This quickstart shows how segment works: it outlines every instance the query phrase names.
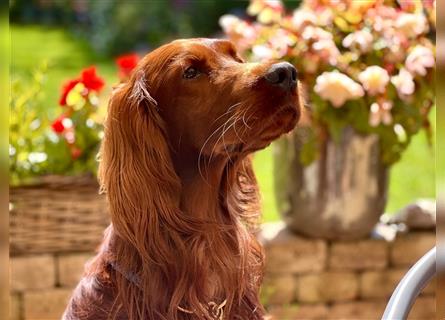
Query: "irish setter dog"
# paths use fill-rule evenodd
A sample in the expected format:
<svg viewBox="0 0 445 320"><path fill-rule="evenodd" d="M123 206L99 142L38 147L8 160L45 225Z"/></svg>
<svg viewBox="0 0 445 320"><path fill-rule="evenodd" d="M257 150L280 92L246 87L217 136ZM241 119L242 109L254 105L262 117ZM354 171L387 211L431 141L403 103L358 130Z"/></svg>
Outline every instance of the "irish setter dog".
<svg viewBox="0 0 445 320"><path fill-rule="evenodd" d="M98 253L88 264L83 278L75 290L64 315L66 320L137 319L163 319L174 320L197 319L264 319L264 310L259 300L259 287L262 279L263 253L250 227L259 214L258 191L249 156L253 152L267 146L276 138L294 128L300 116L300 98L295 67L288 63L245 63L229 41L208 39L176 40L151 52L141 60L130 79L116 88L111 96L100 155L99 182L108 199L111 222Z"/></svg>

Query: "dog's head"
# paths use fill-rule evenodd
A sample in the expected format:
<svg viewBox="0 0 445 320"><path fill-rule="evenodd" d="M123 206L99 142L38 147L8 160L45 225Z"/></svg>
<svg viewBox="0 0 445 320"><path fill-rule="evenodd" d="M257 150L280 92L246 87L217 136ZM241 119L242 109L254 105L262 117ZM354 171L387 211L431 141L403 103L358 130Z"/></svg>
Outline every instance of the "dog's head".
<svg viewBox="0 0 445 320"><path fill-rule="evenodd" d="M168 131L172 146L200 151L203 155L220 154L228 154L253 151L264 147L283 133L290 131L296 124L300 115L300 99L297 86L297 70L288 62L246 63L237 53L232 43L225 40L201 39L176 40L153 51L143 59L133 77L132 82L136 95L141 95L146 102L143 108L153 108L158 111Z"/></svg>

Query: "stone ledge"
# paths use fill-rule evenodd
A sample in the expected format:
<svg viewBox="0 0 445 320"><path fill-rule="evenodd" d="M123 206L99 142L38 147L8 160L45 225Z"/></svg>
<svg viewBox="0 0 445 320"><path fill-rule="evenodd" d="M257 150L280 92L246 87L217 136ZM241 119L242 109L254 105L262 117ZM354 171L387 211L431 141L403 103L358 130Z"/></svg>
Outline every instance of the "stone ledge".
<svg viewBox="0 0 445 320"><path fill-rule="evenodd" d="M388 245L386 241L382 239L367 239L351 242L335 242L331 244L329 259L329 268L337 270L354 270L377 269L384 269L388 264Z"/></svg>
<svg viewBox="0 0 445 320"><path fill-rule="evenodd" d="M27 290L51 288L55 286L55 266L54 257L50 255L32 255L34 256L18 257L13 257L10 262L11 286L12 291L17 292L21 292Z"/></svg>
<svg viewBox="0 0 445 320"><path fill-rule="evenodd" d="M402 234L398 235L391 247L390 252L390 260L392 265L397 266L410 266L412 265L432 248L436 245L436 238L435 233L431 232L410 232L412 233Z"/></svg>
<svg viewBox="0 0 445 320"><path fill-rule="evenodd" d="M22 298L20 294L11 294L10 297L10 304L9 308L10 312L10 320L21 320L22 318Z"/></svg>
<svg viewBox="0 0 445 320"><path fill-rule="evenodd" d="M434 297L428 296L422 296L417 298L408 316L408 320L423 320L436 319L436 300Z"/></svg>
<svg viewBox="0 0 445 320"><path fill-rule="evenodd" d="M329 315L327 319L338 320L361 320L380 319L383 314L386 305L386 301L355 301L351 302L338 303L333 304L329 310Z"/></svg>
<svg viewBox="0 0 445 320"><path fill-rule="evenodd" d="M262 293L261 295L264 304L271 305L276 305L289 304L295 300L297 291L297 278L292 275L284 275L280 276L273 276L265 278L261 289Z"/></svg>
<svg viewBox="0 0 445 320"><path fill-rule="evenodd" d="M270 308L269 312L272 320L293 320L297 319L312 320L324 320L328 318L328 307L324 304L300 304L296 305L284 306Z"/></svg>
<svg viewBox="0 0 445 320"><path fill-rule="evenodd" d="M408 271L405 269L397 269L393 270L369 271L364 272L360 277L360 296L366 298L384 298L388 299L391 295L395 289L397 285L406 273Z"/></svg>
<svg viewBox="0 0 445 320"><path fill-rule="evenodd" d="M25 320L53 320L60 319L67 305L73 290L69 289L49 289L49 290L30 292L24 294L24 310Z"/></svg>
<svg viewBox="0 0 445 320"><path fill-rule="evenodd" d="M69 254L59 255L56 260L58 280L57 278L57 284L61 286L72 287L77 285L81 278L84 271L84 266L87 261L88 260L93 257L93 254L79 253L77 254Z"/></svg>
<svg viewBox="0 0 445 320"><path fill-rule="evenodd" d="M326 265L327 257L327 245L326 241L315 239L309 239L297 235L285 227L284 223L270 223L264 225L258 239L262 242L266 252L266 272L271 274L292 273L305 273L324 270Z"/></svg>
<svg viewBox="0 0 445 320"><path fill-rule="evenodd" d="M297 297L299 302L310 303L321 302L348 301L357 298L359 293L359 284L358 275L352 272L337 272L330 271L317 274L304 275L299 278L298 292Z"/></svg>

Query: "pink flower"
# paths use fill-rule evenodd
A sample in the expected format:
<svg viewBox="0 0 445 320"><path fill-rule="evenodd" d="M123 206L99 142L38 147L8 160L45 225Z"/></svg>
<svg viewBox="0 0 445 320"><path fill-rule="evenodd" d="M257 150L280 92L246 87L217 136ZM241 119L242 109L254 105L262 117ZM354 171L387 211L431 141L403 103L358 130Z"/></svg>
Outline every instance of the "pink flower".
<svg viewBox="0 0 445 320"><path fill-rule="evenodd" d="M383 32L388 29L392 28L396 19L397 19L398 13L394 8L387 6L383 5L379 5L374 8L369 9L366 14L366 18L371 24L374 30L378 32Z"/></svg>
<svg viewBox="0 0 445 320"><path fill-rule="evenodd" d="M387 71L379 66L372 66L368 67L358 75L358 78L363 85L363 86L370 95L375 95L379 93L384 93L390 79Z"/></svg>
<svg viewBox="0 0 445 320"><path fill-rule="evenodd" d="M391 102L389 101L384 101L380 102L376 102L371 105L370 112L369 124L374 127L375 127L382 123L386 125L388 125L392 123L392 117L391 110L393 106Z"/></svg>
<svg viewBox="0 0 445 320"><path fill-rule="evenodd" d="M404 68L402 68L399 73L398 75L391 77L391 81L394 86L396 87L398 94L398 95L402 100L406 100L408 96L413 94L415 89L415 83L414 83L412 75Z"/></svg>
<svg viewBox="0 0 445 320"><path fill-rule="evenodd" d="M286 55L289 47L294 45L297 39L296 37L289 32L283 29L277 29L275 34L269 39L270 46L274 51L275 52L274 57L275 59L279 59Z"/></svg>
<svg viewBox="0 0 445 320"><path fill-rule="evenodd" d="M320 97L331 102L333 106L337 108L342 106L347 100L355 99L363 96L364 94L363 88L361 86L346 75L337 71L331 72L325 72L318 76L316 80L316 84L314 90Z"/></svg>
<svg viewBox="0 0 445 320"><path fill-rule="evenodd" d="M329 39L322 39L313 43L312 47L322 59L332 65L336 65L337 64L337 60L340 55L340 52L336 46L334 41Z"/></svg>
<svg viewBox="0 0 445 320"><path fill-rule="evenodd" d="M416 9L416 2L418 1L412 0L397 0L398 3L403 11L410 12L414 12ZM426 0L422 0L424 1Z"/></svg>
<svg viewBox="0 0 445 320"><path fill-rule="evenodd" d="M246 22L233 15L224 15L219 19L219 23L223 30L230 38L236 45L238 50L242 52L252 47L252 46L257 39L259 31L256 26Z"/></svg>
<svg viewBox="0 0 445 320"><path fill-rule="evenodd" d="M433 53L431 49L427 47L421 45L417 45L417 46L413 48L406 59L405 65L407 70L414 76L416 75L425 76L427 73L427 68L431 68L435 66L435 58Z"/></svg>
<svg viewBox="0 0 445 320"><path fill-rule="evenodd" d="M372 48L373 40L373 36L368 30L364 29L351 33L343 39L342 45L347 48L352 48L350 47L356 48L362 53L366 53L370 51Z"/></svg>

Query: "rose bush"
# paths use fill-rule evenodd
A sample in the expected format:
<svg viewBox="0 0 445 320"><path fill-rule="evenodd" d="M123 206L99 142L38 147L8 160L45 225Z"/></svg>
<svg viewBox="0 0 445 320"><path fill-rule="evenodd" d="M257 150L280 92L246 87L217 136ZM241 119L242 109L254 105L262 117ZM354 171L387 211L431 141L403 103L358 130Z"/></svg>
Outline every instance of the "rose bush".
<svg viewBox="0 0 445 320"><path fill-rule="evenodd" d="M10 183L13 185L31 182L35 177L46 174L53 174L72 175L88 173L95 173L97 165L96 158L100 141L103 134L102 124L105 106L107 102L101 95L106 86L105 80L98 74L95 66L91 66L82 70L78 77L66 81L62 86L59 100L60 114L51 121L45 117L38 114L37 109L42 109L39 105L42 101L42 84L45 80L46 64L34 72L33 81L29 84L25 84L23 79L14 79L12 87L13 93L10 100L11 107L9 156L10 160ZM131 74L139 59L135 53L117 57L116 63L120 80L125 81Z"/></svg>
<svg viewBox="0 0 445 320"><path fill-rule="evenodd" d="M321 137L327 133L335 140L346 126L351 126L358 132L364 134L377 134L380 139L382 162L389 165L397 161L413 136L423 127L431 137L428 115L434 103L435 46L430 37L435 28L435 1L395 0L345 1L315 0L304 0L301 7L292 12L287 12L280 1L252 0L247 11L253 18L242 19L232 15L225 15L220 18L220 24L226 34L249 61L259 61L273 59L287 60L297 67L300 79L305 86L309 104L312 108L311 118L315 139L308 141L301 158L307 165L317 157L317 146Z"/></svg>

